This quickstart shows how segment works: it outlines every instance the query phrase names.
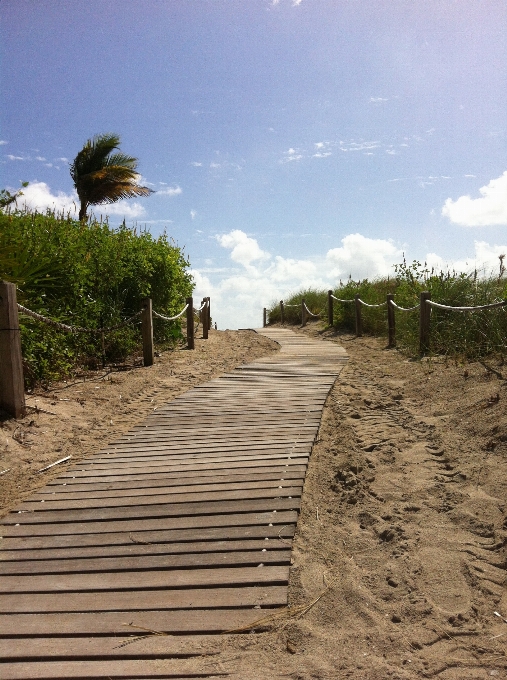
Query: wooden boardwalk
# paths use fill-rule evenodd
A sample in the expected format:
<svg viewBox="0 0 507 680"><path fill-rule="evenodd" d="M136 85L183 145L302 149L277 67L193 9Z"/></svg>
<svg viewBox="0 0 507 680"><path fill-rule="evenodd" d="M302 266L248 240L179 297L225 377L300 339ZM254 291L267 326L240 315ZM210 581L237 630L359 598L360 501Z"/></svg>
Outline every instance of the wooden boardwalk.
<svg viewBox="0 0 507 680"><path fill-rule="evenodd" d="M264 329L259 332L281 343L281 351L193 389L153 412L145 421L101 451L72 466L5 517L0 528L2 552L0 566L0 676L3 680L50 678L109 678L216 677L217 671L185 672L185 659L203 655L198 636L218 633L246 625L262 616L263 610L286 605L291 549L307 465L328 392L347 359L344 350L335 344L315 341L286 329ZM144 634L143 628L172 634L177 638L155 635L124 645L128 636Z"/></svg>

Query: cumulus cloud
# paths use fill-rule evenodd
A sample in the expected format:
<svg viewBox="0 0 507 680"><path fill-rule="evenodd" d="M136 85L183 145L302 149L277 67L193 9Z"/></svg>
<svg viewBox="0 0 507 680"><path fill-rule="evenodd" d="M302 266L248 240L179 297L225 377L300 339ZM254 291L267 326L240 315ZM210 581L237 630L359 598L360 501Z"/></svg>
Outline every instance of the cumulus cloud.
<svg viewBox="0 0 507 680"><path fill-rule="evenodd" d="M348 235L341 240L343 246L329 250L326 256L326 262L330 265L329 276L336 278L343 278L351 275L353 279L372 278L389 274L392 270L392 265L403 257L402 251L394 245L392 241L383 239L371 239L357 233Z"/></svg>
<svg viewBox="0 0 507 680"><path fill-rule="evenodd" d="M0 145L4 145L8 143L6 140L0 140Z"/></svg>
<svg viewBox="0 0 507 680"><path fill-rule="evenodd" d="M77 215L78 211L79 200L76 192L72 191L70 194L60 191L54 194L46 183L42 182L33 182L23 189L23 196L19 199L18 204L22 206L26 205L29 209L43 212L47 209L54 209L59 212L69 213L73 216ZM143 206L136 202L130 203L126 201L119 201L119 202L107 205L94 206L90 209L97 215L115 215L129 219L139 218L146 213Z"/></svg>
<svg viewBox="0 0 507 680"><path fill-rule="evenodd" d="M472 198L468 195L461 196L454 202L450 197L446 200L442 210L442 215L448 218L451 222L467 227L472 227L494 225L507 225L507 170L500 177L493 179L485 186L479 188L480 198Z"/></svg>
<svg viewBox="0 0 507 680"><path fill-rule="evenodd" d="M182 190L180 186L178 185L174 187L169 187L165 189L159 190L155 193L162 195L174 196L182 194Z"/></svg>
<svg viewBox="0 0 507 680"><path fill-rule="evenodd" d="M24 156L18 156L11 154L7 154L6 156L9 160L13 161L18 160L22 161L27 160L29 160L29 158Z"/></svg>
<svg viewBox="0 0 507 680"><path fill-rule="evenodd" d="M236 262L248 267L253 261L269 259L270 255L262 250L259 246L256 240L249 237L242 230L234 230L229 233L224 235L220 235L216 237L221 246L231 250L231 259Z"/></svg>

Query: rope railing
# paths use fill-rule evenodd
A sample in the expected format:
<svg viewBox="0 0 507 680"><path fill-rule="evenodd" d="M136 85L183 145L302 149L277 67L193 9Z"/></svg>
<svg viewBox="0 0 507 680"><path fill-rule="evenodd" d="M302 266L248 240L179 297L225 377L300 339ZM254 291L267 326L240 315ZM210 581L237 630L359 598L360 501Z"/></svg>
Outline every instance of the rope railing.
<svg viewBox="0 0 507 680"><path fill-rule="evenodd" d="M408 312L414 311L420 308L420 304L418 304L414 306L409 308L405 308L398 305L392 300L389 301L391 307L399 311Z"/></svg>
<svg viewBox="0 0 507 680"><path fill-rule="evenodd" d="M304 307L306 312L307 313L311 316L315 318L320 318L320 312L316 314L312 313L304 301L303 303Z"/></svg>
<svg viewBox="0 0 507 680"><path fill-rule="evenodd" d="M123 322L114 326L95 329L76 326L67 325L44 316L29 309L18 303L17 304L18 310L23 314L57 329L65 332L78 333L98 333L96 334L107 333L119 329L128 325L134 321L138 317L142 314L143 310L141 310Z"/></svg>
<svg viewBox="0 0 507 680"><path fill-rule="evenodd" d="M168 317L159 313L152 309L152 313L154 317L159 318L165 321L173 321L181 317L187 310L189 306L187 303L180 313L174 316L170 317Z"/></svg>
<svg viewBox="0 0 507 680"><path fill-rule="evenodd" d="M356 301L353 299L342 299L338 298L331 294L330 297L336 301L343 303L352 303Z"/></svg>
<svg viewBox="0 0 507 680"><path fill-rule="evenodd" d="M104 339L105 334L123 328L139 319L141 323L143 358L144 366L151 366L154 362L153 317L168 322L174 321L186 314L187 348L195 349L196 314L203 329L202 338L207 339L211 327L210 300L209 296L203 299L199 308L194 310L192 297L187 298L184 308L175 316L167 316L152 309L152 301L149 297L142 301L142 309L127 319L113 326L94 328L88 328L60 322L32 310L17 302L15 284L0 280L0 355L2 359L0 366L0 407L16 418L23 417L25 413L23 362L21 350L21 330L19 324L19 315L27 316L39 322L63 332L76 334L83 333L102 335L102 354L104 363L106 359Z"/></svg>
<svg viewBox="0 0 507 680"><path fill-rule="evenodd" d="M478 306L469 307L465 306L457 307L449 306L434 302L430 300L427 300L427 304L432 307L448 311L465 312L470 312L479 311L503 307L507 305L507 300L500 301L495 303Z"/></svg>
<svg viewBox="0 0 507 680"><path fill-rule="evenodd" d="M366 307L373 308L379 308L387 305L387 301L382 303L376 304L370 304L363 301L362 299L358 298L358 302L362 305Z"/></svg>
<svg viewBox="0 0 507 680"><path fill-rule="evenodd" d="M452 312L471 313L479 311L485 311L507 307L507 300L476 306L451 306L432 301L430 293L426 291L421 292L419 304L406 308L395 303L393 294L388 294L385 301L377 304L367 303L356 294L354 298L341 299L334 295L333 291L329 289L327 307L328 325L333 327L334 302L349 304L354 302L355 308L355 328L357 337L361 337L363 333L362 314L362 307L379 309L383 307L387 307L387 319L389 343L389 347L396 347L395 311L410 313L419 309L419 351L422 356L429 350L430 334L430 324L432 308ZM315 318L322 317L322 311L318 314L312 313L303 298L300 304L286 304L280 300L281 324L285 323L284 311L286 307L301 307L301 324L305 327L307 315ZM267 310L264 308L264 325L267 325Z"/></svg>

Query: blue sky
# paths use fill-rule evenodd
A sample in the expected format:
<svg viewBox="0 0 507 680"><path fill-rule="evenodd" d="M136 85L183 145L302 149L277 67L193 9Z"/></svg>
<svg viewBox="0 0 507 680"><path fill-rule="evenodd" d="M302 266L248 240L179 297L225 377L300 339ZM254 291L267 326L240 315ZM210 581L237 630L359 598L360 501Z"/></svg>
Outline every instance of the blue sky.
<svg viewBox="0 0 507 680"><path fill-rule="evenodd" d="M463 268L485 264L496 267L498 255L507 251L507 3L503 0L277 0L87 0L86 4L61 0L2 0L0 7L1 55L0 186L16 188L23 179L30 182L24 198L32 207L72 207L73 187L67 166L88 138L98 133L115 132L121 136L123 151L137 157L144 182L158 192L147 198L95 209L97 214L109 213L112 225L122 220L147 226L155 235L164 229L187 251L197 283L196 297L211 294L219 327L258 326L263 306L303 286L331 287L341 279L384 275L403 255L439 266L451 263Z"/></svg>

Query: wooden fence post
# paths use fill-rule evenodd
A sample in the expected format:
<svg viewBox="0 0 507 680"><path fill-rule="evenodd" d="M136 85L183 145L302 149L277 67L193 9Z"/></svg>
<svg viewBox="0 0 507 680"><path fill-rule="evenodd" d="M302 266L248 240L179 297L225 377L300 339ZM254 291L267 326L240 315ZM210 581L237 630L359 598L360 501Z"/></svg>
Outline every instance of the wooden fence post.
<svg viewBox="0 0 507 680"><path fill-rule="evenodd" d="M391 304L391 301L394 301L394 294L387 294L387 309L388 331L388 347L393 348L396 346L395 316L395 311Z"/></svg>
<svg viewBox="0 0 507 680"><path fill-rule="evenodd" d="M143 356L143 360L144 366L149 366L153 365L154 361L153 332L152 301L150 298L144 298L142 302L143 311L142 314L142 323L141 330L142 334Z"/></svg>
<svg viewBox="0 0 507 680"><path fill-rule="evenodd" d="M16 418L22 418L25 414L24 384L21 347L21 342L15 284L2 281L0 285L0 408Z"/></svg>
<svg viewBox="0 0 507 680"><path fill-rule="evenodd" d="M429 350L430 344L430 327L431 307L425 301L431 299L431 292L425 291L420 293L420 306L419 329L419 351L422 356Z"/></svg>
<svg viewBox="0 0 507 680"><path fill-rule="evenodd" d="M267 312L266 308L263 308L263 327L266 327L267 325Z"/></svg>
<svg viewBox="0 0 507 680"><path fill-rule="evenodd" d="M204 298L205 305L202 311L203 336L202 334L203 339L208 339L209 321L209 298Z"/></svg>
<svg viewBox="0 0 507 680"><path fill-rule="evenodd" d="M187 348L192 350L195 349L194 328L194 320L193 301L193 297L187 297L186 300L186 304L188 305L186 313L187 331Z"/></svg>
<svg viewBox="0 0 507 680"><path fill-rule="evenodd" d="M210 298L208 295L207 299L208 303L207 307L208 325L208 329L211 329L212 327L211 315L210 306Z"/></svg>
<svg viewBox="0 0 507 680"><path fill-rule="evenodd" d="M280 304L281 323L283 326L285 323L285 319L284 306L283 299L282 301L281 299Z"/></svg>
<svg viewBox="0 0 507 680"><path fill-rule="evenodd" d="M301 324L303 327L305 326L307 322L306 313L305 303L305 299L302 299L301 304L301 320L302 318Z"/></svg>
<svg viewBox="0 0 507 680"><path fill-rule="evenodd" d="M356 336L361 338L363 334L362 315L362 311L361 307L362 307L360 300L360 295L356 293L355 298L355 314Z"/></svg>
<svg viewBox="0 0 507 680"><path fill-rule="evenodd" d="M328 290L328 324L329 326L333 326L333 300L332 295L333 291L332 290Z"/></svg>

